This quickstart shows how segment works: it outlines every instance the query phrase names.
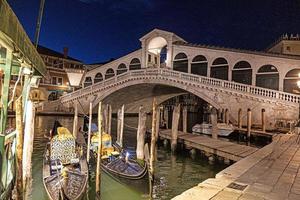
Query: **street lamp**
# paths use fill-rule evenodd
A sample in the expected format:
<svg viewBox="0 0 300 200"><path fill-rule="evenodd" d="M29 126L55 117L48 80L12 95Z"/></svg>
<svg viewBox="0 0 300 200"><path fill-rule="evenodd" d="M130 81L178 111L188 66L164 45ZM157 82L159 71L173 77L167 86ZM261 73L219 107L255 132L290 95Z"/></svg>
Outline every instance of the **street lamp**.
<svg viewBox="0 0 300 200"><path fill-rule="evenodd" d="M83 76L85 71L80 69L76 69L68 68L64 70L66 71L69 81L69 86L73 87L73 92L75 88L76 87L80 86L81 80Z"/></svg>

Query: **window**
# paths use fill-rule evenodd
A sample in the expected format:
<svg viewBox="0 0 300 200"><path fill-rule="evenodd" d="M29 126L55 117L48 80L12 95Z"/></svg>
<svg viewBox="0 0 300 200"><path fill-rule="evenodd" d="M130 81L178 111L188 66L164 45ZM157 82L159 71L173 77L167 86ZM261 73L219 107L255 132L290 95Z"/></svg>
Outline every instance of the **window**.
<svg viewBox="0 0 300 200"><path fill-rule="evenodd" d="M57 85L63 85L63 78L62 77L58 77L57 80Z"/></svg>
<svg viewBox="0 0 300 200"><path fill-rule="evenodd" d="M111 68L107 69L107 70L105 74L105 79L107 79L111 78L115 76L114 70Z"/></svg>
<svg viewBox="0 0 300 200"><path fill-rule="evenodd" d="M239 83L247 84L251 85L252 83L252 72L251 65L246 61L238 61L234 66L232 72L232 80Z"/></svg>
<svg viewBox="0 0 300 200"><path fill-rule="evenodd" d="M186 54L184 53L180 53L176 55L173 62L173 69L176 71L184 72L188 72L188 59Z"/></svg>
<svg viewBox="0 0 300 200"><path fill-rule="evenodd" d="M117 69L117 75L127 72L127 68L125 64L123 63L119 65Z"/></svg>
<svg viewBox="0 0 300 200"><path fill-rule="evenodd" d="M284 92L286 92L298 94L300 94L300 90L297 84L298 81L300 81L299 75L300 71L300 69L292 69L294 70L290 70L286 75L284 79L284 88L283 86Z"/></svg>
<svg viewBox="0 0 300 200"><path fill-rule="evenodd" d="M54 77L56 76L52 77L52 79L51 84L54 85L63 85L63 78L61 77Z"/></svg>
<svg viewBox="0 0 300 200"><path fill-rule="evenodd" d="M141 69L141 64L139 59L137 58L133 58L135 59L132 59L129 66L129 70L136 70Z"/></svg>
<svg viewBox="0 0 300 200"><path fill-rule="evenodd" d="M215 78L221 79L224 80L228 80L228 69L229 67L226 59L222 58L218 58L214 60L211 67L211 72L210 77Z"/></svg>
<svg viewBox="0 0 300 200"><path fill-rule="evenodd" d="M51 81L52 85L56 85L57 83L57 77L52 77L52 83Z"/></svg>
<svg viewBox="0 0 300 200"><path fill-rule="evenodd" d="M94 83L97 83L103 81L103 77L101 73L97 73L95 76L94 81Z"/></svg>
<svg viewBox="0 0 300 200"><path fill-rule="evenodd" d="M277 90L279 89L279 75L278 71L276 67L272 65L265 65L261 67L260 67L256 75L256 86L262 87L270 89Z"/></svg>
<svg viewBox="0 0 300 200"><path fill-rule="evenodd" d="M92 85L92 78L90 77L86 77L84 83L84 87L88 87L88 86Z"/></svg>
<svg viewBox="0 0 300 200"><path fill-rule="evenodd" d="M195 74L203 76L207 76L207 72L208 64L206 57L202 56L203 55L199 55L195 57L194 57L191 64L191 73L194 74Z"/></svg>
<svg viewBox="0 0 300 200"><path fill-rule="evenodd" d="M151 62L151 56L152 55L148 54L148 62Z"/></svg>

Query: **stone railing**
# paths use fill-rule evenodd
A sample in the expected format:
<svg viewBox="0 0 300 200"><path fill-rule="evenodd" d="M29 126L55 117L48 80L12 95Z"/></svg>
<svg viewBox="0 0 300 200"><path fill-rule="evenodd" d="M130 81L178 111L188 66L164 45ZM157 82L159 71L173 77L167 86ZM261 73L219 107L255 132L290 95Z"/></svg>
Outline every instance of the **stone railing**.
<svg viewBox="0 0 300 200"><path fill-rule="evenodd" d="M191 74L176 71L169 69L155 69L145 69L130 71L127 72L90 86L68 94L61 97L61 102L65 103L73 100L84 95L93 94L95 91L107 86L112 85L125 80L136 79L163 79L177 81L182 81L186 83L195 84L199 86L206 86L212 88L220 89L224 91L230 92L236 92L253 97L260 97L283 102L295 104L300 102L300 96L289 93L259 87L243 84L233 82L224 80Z"/></svg>

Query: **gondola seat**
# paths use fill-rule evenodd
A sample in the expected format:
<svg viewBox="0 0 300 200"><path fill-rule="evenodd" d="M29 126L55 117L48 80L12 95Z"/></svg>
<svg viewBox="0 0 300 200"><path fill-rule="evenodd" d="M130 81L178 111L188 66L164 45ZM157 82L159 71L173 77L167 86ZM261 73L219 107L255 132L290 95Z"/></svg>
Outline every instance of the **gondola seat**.
<svg viewBox="0 0 300 200"><path fill-rule="evenodd" d="M80 161L78 160L76 153L76 146L75 139L72 135L67 129L63 127L59 127L57 130L58 134L52 138L50 145L51 155L50 159L52 160L50 161L60 160L63 165L69 164L73 164Z"/></svg>

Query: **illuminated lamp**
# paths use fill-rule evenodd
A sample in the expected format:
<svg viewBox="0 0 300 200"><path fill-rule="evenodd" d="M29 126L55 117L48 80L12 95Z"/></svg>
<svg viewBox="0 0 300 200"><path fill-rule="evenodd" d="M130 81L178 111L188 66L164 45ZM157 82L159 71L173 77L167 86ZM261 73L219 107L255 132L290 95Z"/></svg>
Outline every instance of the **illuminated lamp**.
<svg viewBox="0 0 300 200"><path fill-rule="evenodd" d="M73 87L77 87L80 86L82 78L84 74L84 70L78 69L74 69L68 68L64 70L66 71L69 81L69 85Z"/></svg>

